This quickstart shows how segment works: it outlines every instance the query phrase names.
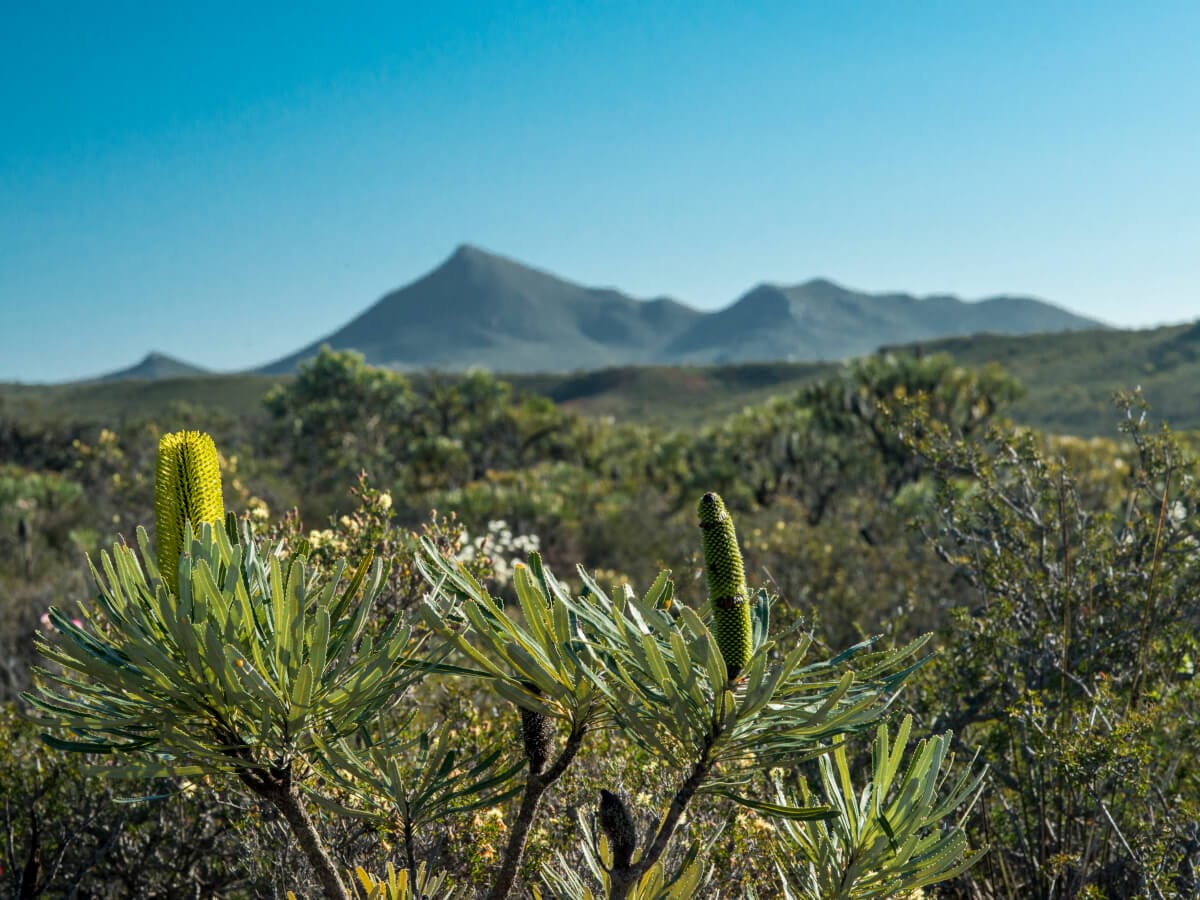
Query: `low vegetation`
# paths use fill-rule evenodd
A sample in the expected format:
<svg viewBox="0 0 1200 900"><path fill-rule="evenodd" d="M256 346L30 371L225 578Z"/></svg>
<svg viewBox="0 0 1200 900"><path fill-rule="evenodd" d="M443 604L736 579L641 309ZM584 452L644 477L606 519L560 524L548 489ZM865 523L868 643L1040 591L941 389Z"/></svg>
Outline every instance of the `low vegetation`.
<svg viewBox="0 0 1200 900"><path fill-rule="evenodd" d="M0 892L17 896L709 897L1194 897L1200 853L1195 630L1200 621L1200 498L1191 436L1154 427L1140 395L1122 396L1109 413L1114 437L1086 439L1018 428L1007 417L1023 392L1003 370L961 368L950 356L879 356L831 372L718 420L673 427L591 419L486 375L418 380L366 366L354 354L325 352L246 415L177 406L103 430L79 420L0 415L0 787Z"/></svg>

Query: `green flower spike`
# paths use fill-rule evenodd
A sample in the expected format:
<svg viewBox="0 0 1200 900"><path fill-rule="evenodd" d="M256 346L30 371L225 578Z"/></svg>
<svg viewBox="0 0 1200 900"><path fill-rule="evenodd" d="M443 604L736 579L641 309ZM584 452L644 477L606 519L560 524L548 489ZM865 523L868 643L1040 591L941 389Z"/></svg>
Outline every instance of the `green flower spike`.
<svg viewBox="0 0 1200 900"><path fill-rule="evenodd" d="M733 522L718 494L709 492L702 497L698 505L699 524L701 529L706 572L713 615L713 633L725 663L729 679L735 679L748 660L752 649L752 625L743 563Z"/></svg>
<svg viewBox="0 0 1200 900"><path fill-rule="evenodd" d="M218 524L225 519L217 449L210 435L196 431L183 431L165 435L161 438L158 451L155 500L158 566L164 582L173 593L178 591L178 564L183 548L185 525L189 521L196 530L203 522Z"/></svg>

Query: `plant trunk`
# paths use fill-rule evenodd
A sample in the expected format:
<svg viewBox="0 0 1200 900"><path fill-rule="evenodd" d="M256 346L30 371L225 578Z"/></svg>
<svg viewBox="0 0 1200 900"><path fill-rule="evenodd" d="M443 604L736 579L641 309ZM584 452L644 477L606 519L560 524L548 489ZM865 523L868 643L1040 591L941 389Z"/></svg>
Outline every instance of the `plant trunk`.
<svg viewBox="0 0 1200 900"><path fill-rule="evenodd" d="M527 780L517 818L513 825L505 851L503 865L488 895L486 900L505 900L511 891L525 848L528 832L535 818L537 808L548 785L541 776L530 774Z"/></svg>
<svg viewBox="0 0 1200 900"><path fill-rule="evenodd" d="M497 878L487 896L487 900L506 900L512 889L524 852L528 833L536 817L537 809L543 794L567 769L580 749L588 725L584 722L576 725L569 734L563 750L545 774L534 774L532 759L517 818L513 825L505 852L503 863Z"/></svg>
<svg viewBox="0 0 1200 900"><path fill-rule="evenodd" d="M614 868L610 875L611 881L608 900L626 900L634 887L640 879L639 873L637 872L638 866L618 870Z"/></svg>
<svg viewBox="0 0 1200 900"><path fill-rule="evenodd" d="M287 781L281 783L270 782L257 789L259 793L271 802L280 812L288 823L293 834L310 863L329 900L352 900L310 817L301 800Z"/></svg>
<svg viewBox="0 0 1200 900"><path fill-rule="evenodd" d="M415 891L418 886L418 878L417 867L415 858L413 828L411 820L404 821L404 837L407 867L409 872L410 881Z"/></svg>
<svg viewBox="0 0 1200 900"><path fill-rule="evenodd" d="M638 862L630 866L619 869L615 867L612 872L608 900L626 900L633 888L648 870L656 864L665 851L688 805L705 780L710 770L708 753L712 743L710 739L688 778L680 787L673 798L667 815L649 848Z"/></svg>

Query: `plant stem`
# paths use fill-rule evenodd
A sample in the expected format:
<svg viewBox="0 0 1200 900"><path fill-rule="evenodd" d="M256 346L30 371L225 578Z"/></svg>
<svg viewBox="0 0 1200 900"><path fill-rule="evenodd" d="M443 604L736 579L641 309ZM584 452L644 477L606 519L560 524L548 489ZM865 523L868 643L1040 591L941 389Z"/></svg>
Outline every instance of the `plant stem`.
<svg viewBox="0 0 1200 900"><path fill-rule="evenodd" d="M541 798L548 788L565 772L579 750L587 727L586 723L579 723L574 726L560 755L544 773L539 774L532 771L528 774L517 818L512 827L500 872L487 896L487 900L505 900L511 892L524 852L529 831L534 821Z"/></svg>
<svg viewBox="0 0 1200 900"><path fill-rule="evenodd" d="M417 872L417 868L415 860L413 828L412 821L406 818L403 829L405 846L407 866L409 872L410 882L413 886L415 891L418 885Z"/></svg>
<svg viewBox="0 0 1200 900"><path fill-rule="evenodd" d="M609 900L626 900L633 888L650 868L656 864L665 851L688 805L706 778L711 768L709 757L713 738L706 743L689 776L675 793L668 812L648 850L634 865L621 869L614 868L611 874L612 884L609 893Z"/></svg>
<svg viewBox="0 0 1200 900"><path fill-rule="evenodd" d="M309 815L298 795L292 787L289 771L281 775L274 772L271 777L243 774L243 781L260 795L271 802L285 818L293 834L310 863L329 900L352 900Z"/></svg>
<svg viewBox="0 0 1200 900"><path fill-rule="evenodd" d="M1128 708L1131 712L1136 706L1139 698L1145 663L1145 652L1150 630L1150 622L1154 613L1154 587L1160 559L1162 534L1167 515L1172 469L1168 461L1160 511L1155 536L1153 557L1138 645L1134 677L1131 688Z"/></svg>

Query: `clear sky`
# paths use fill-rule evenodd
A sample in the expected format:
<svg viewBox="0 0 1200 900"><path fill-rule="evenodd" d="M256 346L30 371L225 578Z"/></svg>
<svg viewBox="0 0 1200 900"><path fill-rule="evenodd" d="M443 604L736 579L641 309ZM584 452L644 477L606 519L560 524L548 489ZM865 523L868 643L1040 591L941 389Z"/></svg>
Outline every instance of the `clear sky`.
<svg viewBox="0 0 1200 900"><path fill-rule="evenodd" d="M154 348L222 371L266 363L338 327L386 292L432 269L461 242L473 243L589 284L614 285L639 297L666 294L703 308L723 307L758 281L796 282L820 275L863 290L1036 295L1114 324L1141 326L1200 317L1200 2L1160 2L696 2L278 4L109 3L5 4L0 29L0 379L62 380L124 367Z"/></svg>

